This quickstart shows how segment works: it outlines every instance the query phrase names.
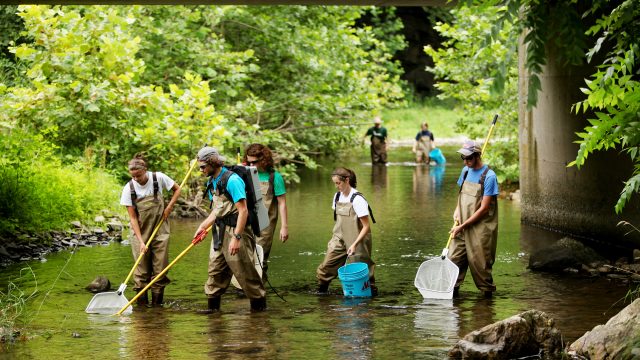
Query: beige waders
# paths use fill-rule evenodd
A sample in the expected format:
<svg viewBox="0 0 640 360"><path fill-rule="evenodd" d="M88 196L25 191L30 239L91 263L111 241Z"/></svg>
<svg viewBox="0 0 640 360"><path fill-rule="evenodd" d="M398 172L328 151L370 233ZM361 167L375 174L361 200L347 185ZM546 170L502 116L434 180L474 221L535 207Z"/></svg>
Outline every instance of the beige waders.
<svg viewBox="0 0 640 360"><path fill-rule="evenodd" d="M385 141L375 136L372 136L371 141L371 156L373 164L378 163L387 163L387 153Z"/></svg>
<svg viewBox="0 0 640 360"><path fill-rule="evenodd" d="M164 221L158 230L147 251L136 268L133 275L134 285L134 290L138 291L144 288L156 275L163 271L168 264L168 249L170 226L168 221ZM162 218L164 209L164 202L161 196L147 196L136 200L136 205L138 212L138 218L140 230L143 241L147 242L153 231ZM131 229L130 236L130 241L134 260L136 260L140 254L140 243ZM152 293L158 293L162 291L166 285L170 283L169 278L165 276L161 279L154 283L151 288Z"/></svg>
<svg viewBox="0 0 640 360"><path fill-rule="evenodd" d="M333 235L328 244L327 252L323 261L317 268L317 277L319 284L327 284L337 277L338 269L345 264L347 257L347 250L355 241L362 228L362 225L357 216L351 202L336 202L336 214L337 216L333 231ZM371 231L369 231L357 247L354 256L350 257L348 262L363 262L368 264L369 268L369 278L371 286L375 285L374 270L375 263L371 260L372 246L372 240Z"/></svg>
<svg viewBox="0 0 640 360"><path fill-rule="evenodd" d="M429 136L421 136L419 141L417 142L416 151L416 162L424 162L428 163L430 159L429 154L432 148L432 144L431 140Z"/></svg>
<svg viewBox="0 0 640 360"><path fill-rule="evenodd" d="M278 203L273 191L275 191L271 188L269 180L266 182L260 182L262 198L266 208L268 209L269 225L260 232L259 236L256 236L256 243L260 245L263 249L264 253L262 268L263 270L262 275L263 283L267 278L268 260L273 241L275 231L278 219Z"/></svg>
<svg viewBox="0 0 640 360"><path fill-rule="evenodd" d="M211 245L208 268L208 279L204 286L205 294L210 298L220 297L227 289L234 274L247 297L252 300L265 298L266 293L261 278L255 267L255 239L249 223L247 223L241 239L239 251L234 255L230 255L228 247L233 235L235 226L225 226L221 242L218 249L214 249L214 240ZM213 210L217 219L223 219L226 215L237 213L237 210L233 202L228 200L225 195L213 195ZM220 226L216 221L216 225L212 232L219 233Z"/></svg>
<svg viewBox="0 0 640 360"><path fill-rule="evenodd" d="M498 230L498 214L497 201L495 197L491 201L489 212L480 220L457 235L452 241L449 247L449 259L459 267L459 275L455 287L461 286L469 267L476 286L479 290L494 292L496 288L492 275L492 269L495 259ZM483 185L479 183L472 183L465 180L458 197L458 205L461 222L467 221L480 206L483 196ZM481 182L485 181L486 171L482 174Z"/></svg>

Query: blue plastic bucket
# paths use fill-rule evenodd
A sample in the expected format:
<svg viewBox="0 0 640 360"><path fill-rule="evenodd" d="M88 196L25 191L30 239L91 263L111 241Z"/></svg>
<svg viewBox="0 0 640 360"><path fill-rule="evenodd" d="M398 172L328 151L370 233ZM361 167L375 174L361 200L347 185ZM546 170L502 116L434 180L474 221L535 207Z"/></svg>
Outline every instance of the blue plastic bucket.
<svg viewBox="0 0 640 360"><path fill-rule="evenodd" d="M338 269L338 276L342 284L344 296L351 297L370 297L372 296L369 278L369 271L367 263L355 262L343 266Z"/></svg>
<svg viewBox="0 0 640 360"><path fill-rule="evenodd" d="M436 149L431 150L429 154L430 159L434 161L439 165L446 163L446 160L442 152L439 148L434 148Z"/></svg>

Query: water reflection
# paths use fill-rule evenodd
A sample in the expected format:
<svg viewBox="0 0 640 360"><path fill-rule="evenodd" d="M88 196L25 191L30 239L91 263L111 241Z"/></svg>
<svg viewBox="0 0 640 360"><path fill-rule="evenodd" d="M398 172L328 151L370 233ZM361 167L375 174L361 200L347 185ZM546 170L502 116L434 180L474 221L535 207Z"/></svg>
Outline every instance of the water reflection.
<svg viewBox="0 0 640 360"><path fill-rule="evenodd" d="M335 336L331 346L335 353L335 358L360 359L370 359L373 354L373 328L372 313L367 305L372 300L361 298L344 298L340 307L333 307L332 311L337 312L334 326L335 332Z"/></svg>
<svg viewBox="0 0 640 360"><path fill-rule="evenodd" d="M461 320L458 336L461 338L470 332L481 328L502 319L497 319L494 307L494 298L486 299L479 293L477 298L472 294L461 291L461 296L464 300L458 305L458 309ZM512 314L508 316L515 315L516 314Z"/></svg>
<svg viewBox="0 0 640 360"><path fill-rule="evenodd" d="M373 164L372 167L372 183L374 191L379 190L386 187L388 178L387 171L387 166L384 164Z"/></svg>
<svg viewBox="0 0 640 360"><path fill-rule="evenodd" d="M133 358L142 359L165 359L169 358L169 350L171 346L172 337L169 332L169 322L166 312L163 308L156 308L140 309L135 315L135 319L132 322L133 342L130 346Z"/></svg>
<svg viewBox="0 0 640 360"><path fill-rule="evenodd" d="M257 313L243 312L240 310L230 314L226 314L218 313L214 314L207 319L209 324L208 339L210 349L208 353L208 357L214 359L235 359L258 358L262 359L277 358L275 346L276 342L271 340L271 335L276 333L272 327L268 312Z"/></svg>
<svg viewBox="0 0 640 360"><path fill-rule="evenodd" d="M416 198L427 198L425 197L434 198L441 194L445 167L443 166L437 166L419 165L414 168L413 175L413 193Z"/></svg>
<svg viewBox="0 0 640 360"><path fill-rule="evenodd" d="M453 300L442 300L428 299L416 307L414 326L417 332L422 333L423 341L427 341L424 345L437 347L443 344L453 344L458 340L459 320L459 316L457 308L453 305Z"/></svg>

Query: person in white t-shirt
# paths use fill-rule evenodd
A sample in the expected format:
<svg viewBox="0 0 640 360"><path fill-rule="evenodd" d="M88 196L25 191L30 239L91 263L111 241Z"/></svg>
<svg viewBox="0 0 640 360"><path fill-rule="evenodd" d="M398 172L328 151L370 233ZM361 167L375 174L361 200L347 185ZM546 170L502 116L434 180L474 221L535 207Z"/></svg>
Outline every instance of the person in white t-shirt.
<svg viewBox="0 0 640 360"><path fill-rule="evenodd" d="M334 210L334 217L335 223L332 237L328 244L327 252L323 261L318 267L316 275L318 282L317 294L326 294L331 281L337 277L338 270L349 258L349 262L363 262L369 265L369 281L373 295L377 295L377 289L375 285L374 268L375 264L371 258L372 248L372 240L370 222L369 218L371 213L369 205L363 195L356 190L357 181L355 173L350 169L339 167L332 172L332 180L338 191L334 196L332 206Z"/></svg>
<svg viewBox="0 0 640 360"><path fill-rule="evenodd" d="M123 187L120 204L126 206L130 220L130 232L129 239L131 244L134 261L142 254L144 255L133 273L134 291L139 292L158 274L168 265L168 246L170 230L168 218L180 194L180 187L168 176L160 172L148 172L145 159L138 155L127 164L132 179ZM153 305L162 305L165 286L171 281L165 275L151 287ZM164 205L163 190L172 190L173 194L167 206ZM138 305L148 305L148 296L145 291L137 300ZM162 222L155 236L147 248L146 243L156 227Z"/></svg>

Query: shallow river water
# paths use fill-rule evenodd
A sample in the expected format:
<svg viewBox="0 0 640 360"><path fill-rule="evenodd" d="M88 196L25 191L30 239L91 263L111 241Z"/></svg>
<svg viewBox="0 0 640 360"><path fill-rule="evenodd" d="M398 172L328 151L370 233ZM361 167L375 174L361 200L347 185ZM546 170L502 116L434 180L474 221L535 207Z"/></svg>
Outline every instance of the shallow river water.
<svg viewBox="0 0 640 360"><path fill-rule="evenodd" d="M326 164L317 170L301 172L302 183L288 187L287 198L290 222L288 243L274 245L269 269L271 284L286 301L281 300L268 288L268 311L257 314L249 313L249 302L231 290L223 297L221 313L207 316L196 314L196 310L207 306L202 286L205 281L209 244L202 242L191 251L168 272L172 283L167 287L164 308L135 309L131 316L88 315L83 311L93 296L83 288L98 275L108 276L114 289L123 281L133 263L130 246L116 244L49 255L46 262L23 263L4 269L0 275L0 284L4 290L10 281L28 294L36 288L39 294L28 304L24 334L30 339L3 346L0 358L49 359L133 358L148 359L335 359L442 359L453 344L470 331L530 309L545 311L555 319L566 343L571 342L596 325L604 322L622 308L627 287L599 278L589 279L533 273L526 269L529 252L559 239L561 235L534 229L520 224L519 203L503 199L499 201L500 230L494 276L498 289L493 299L483 298L468 274L459 299L451 301L424 301L413 285L416 270L423 261L440 253L447 240L457 193L455 182L462 167L452 148L444 148L448 163L443 167L414 166L409 149L393 150L387 167L372 167L364 151L344 158L340 164ZM331 233L333 218L331 203L335 189L329 176L334 165L343 165L356 170L359 189L371 204L377 223L373 225L373 256L380 295L372 299L344 299L337 279L331 286L331 296L314 296L315 269L322 259ZM172 221L171 260L188 246L198 221ZM130 300L134 295L131 287L125 293Z"/></svg>

